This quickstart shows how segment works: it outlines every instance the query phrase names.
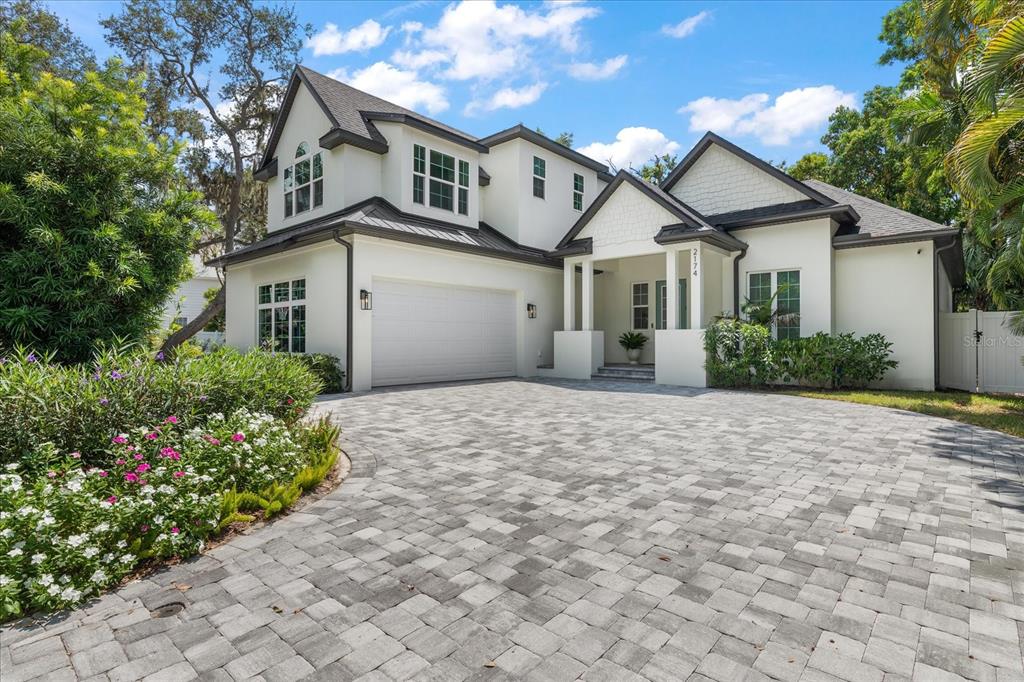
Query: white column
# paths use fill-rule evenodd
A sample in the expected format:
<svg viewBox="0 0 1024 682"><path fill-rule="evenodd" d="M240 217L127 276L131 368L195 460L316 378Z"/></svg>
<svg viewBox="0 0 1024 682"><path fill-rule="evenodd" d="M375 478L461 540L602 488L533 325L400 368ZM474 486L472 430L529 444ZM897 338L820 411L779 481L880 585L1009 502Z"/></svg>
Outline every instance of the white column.
<svg viewBox="0 0 1024 682"><path fill-rule="evenodd" d="M575 262L565 258L564 262L564 267L563 298L564 312L563 331L573 331L575 328Z"/></svg>
<svg viewBox="0 0 1024 682"><path fill-rule="evenodd" d="M690 329L703 329L703 303L702 282L703 276L701 247L699 243L690 249L690 278L689 282L690 302Z"/></svg>
<svg viewBox="0 0 1024 682"><path fill-rule="evenodd" d="M665 327L669 330L674 330L679 328L679 321L677 317L679 305L677 300L678 296L678 252L670 247L666 252L666 322Z"/></svg>
<svg viewBox="0 0 1024 682"><path fill-rule="evenodd" d="M594 282L594 265L593 260L588 259L582 262L582 322L581 326L583 331L592 331L594 328L594 296L593 292Z"/></svg>

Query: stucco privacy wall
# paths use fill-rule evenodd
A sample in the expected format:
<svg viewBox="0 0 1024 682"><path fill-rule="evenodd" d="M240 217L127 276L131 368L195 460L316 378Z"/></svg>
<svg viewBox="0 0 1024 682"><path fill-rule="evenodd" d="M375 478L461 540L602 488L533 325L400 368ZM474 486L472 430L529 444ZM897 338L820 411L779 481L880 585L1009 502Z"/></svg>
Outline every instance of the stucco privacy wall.
<svg viewBox="0 0 1024 682"><path fill-rule="evenodd" d="M749 274L755 272L800 270L800 330L803 337L819 332L831 333L833 328L832 299L833 286L831 241L833 230L831 220L825 218L813 220L732 231L732 235L748 244L747 254L740 262L740 303L749 295Z"/></svg>
<svg viewBox="0 0 1024 682"><path fill-rule="evenodd" d="M257 344L256 327L257 287L262 284L269 284L302 278L306 278L306 350L311 353L322 352L345 358L345 305L346 255L343 248L331 242L229 266L226 281L226 344L244 350Z"/></svg>
<svg viewBox="0 0 1024 682"><path fill-rule="evenodd" d="M562 325L562 270L405 244L364 236L355 236L354 290L366 289L372 293L375 279L383 278L516 292L517 376L534 376L538 364L550 364L553 360L553 332ZM368 390L372 384L372 311L361 311L357 305L354 315L353 351L354 363L352 379L354 390ZM528 319L526 314L526 303L537 305L537 318ZM344 286L344 280L339 278L339 286ZM338 296L339 306L343 299Z"/></svg>
<svg viewBox="0 0 1024 682"><path fill-rule="evenodd" d="M807 196L716 144L712 144L671 188L671 193L704 215L709 215L775 204L806 200Z"/></svg>
<svg viewBox="0 0 1024 682"><path fill-rule="evenodd" d="M893 358L899 362L898 368L888 372L881 386L915 390L934 390L934 353L933 244L930 240L905 244L845 249L835 251L836 333L852 332L859 335L880 332L893 344Z"/></svg>
<svg viewBox="0 0 1024 682"><path fill-rule="evenodd" d="M657 252L662 252L662 248L652 240L662 226L679 223L679 219L629 183L623 182L578 234L576 239L593 238L592 254L595 260L606 258L620 258Z"/></svg>

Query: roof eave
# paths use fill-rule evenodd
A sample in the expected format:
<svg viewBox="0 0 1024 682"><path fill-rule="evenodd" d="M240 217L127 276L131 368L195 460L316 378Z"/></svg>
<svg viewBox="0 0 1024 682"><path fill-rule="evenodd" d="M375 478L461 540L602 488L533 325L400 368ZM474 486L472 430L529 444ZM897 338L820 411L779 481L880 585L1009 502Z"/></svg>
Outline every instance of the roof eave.
<svg viewBox="0 0 1024 682"><path fill-rule="evenodd" d="M480 143L490 147L496 146L515 139L523 139L590 169L600 174L604 174L610 178L615 176L609 175L607 165L601 163L526 127L520 123L507 129L480 139Z"/></svg>
<svg viewBox="0 0 1024 682"><path fill-rule="evenodd" d="M477 141L470 138L455 134L449 131L407 114L382 112L364 111L361 113L365 119L398 123L424 131L453 143L460 145L481 153L489 153L489 148Z"/></svg>
<svg viewBox="0 0 1024 682"><path fill-rule="evenodd" d="M368 139L341 128L334 127L319 139L319 144L321 148L328 149L333 149L338 146L344 144L348 144L357 147L379 154L387 153L389 147L387 143L380 140Z"/></svg>
<svg viewBox="0 0 1024 682"><path fill-rule="evenodd" d="M926 230L889 235L873 236L869 233L858 233L846 235L833 236L832 243L835 249L844 249L897 244L925 241L934 241L940 239L959 235L959 228L940 228L942 229Z"/></svg>
<svg viewBox="0 0 1024 682"><path fill-rule="evenodd" d="M722 223L719 227L728 231L810 220L825 217L829 217L843 224L856 225L860 220L860 216L850 205L834 205L773 216L768 216L738 221Z"/></svg>
<svg viewBox="0 0 1024 682"><path fill-rule="evenodd" d="M732 236L714 229L679 229L686 227L679 225L669 225L663 227L654 238L655 242L661 245L665 245L691 241L698 241L708 243L730 251L741 251L747 248L746 243Z"/></svg>

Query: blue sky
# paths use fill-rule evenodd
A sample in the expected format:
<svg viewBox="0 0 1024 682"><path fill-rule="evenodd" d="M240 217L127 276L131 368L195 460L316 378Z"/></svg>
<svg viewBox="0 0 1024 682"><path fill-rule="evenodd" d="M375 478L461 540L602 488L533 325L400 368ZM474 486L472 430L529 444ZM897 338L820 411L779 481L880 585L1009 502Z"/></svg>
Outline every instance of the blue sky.
<svg viewBox="0 0 1024 682"><path fill-rule="evenodd" d="M896 84L901 68L879 66L881 19L898 2L635 2L569 3L317 2L310 0L295 5L301 21L311 23L314 36L301 54L305 65L482 137L519 122L553 135L571 130L577 148L601 161L637 166L656 152L684 153L709 128L765 159L792 161L817 148L829 114L840 104L859 106L861 95L875 84ZM103 57L111 54L97 20L118 10L117 2L52 2L49 7L68 20L74 30Z"/></svg>

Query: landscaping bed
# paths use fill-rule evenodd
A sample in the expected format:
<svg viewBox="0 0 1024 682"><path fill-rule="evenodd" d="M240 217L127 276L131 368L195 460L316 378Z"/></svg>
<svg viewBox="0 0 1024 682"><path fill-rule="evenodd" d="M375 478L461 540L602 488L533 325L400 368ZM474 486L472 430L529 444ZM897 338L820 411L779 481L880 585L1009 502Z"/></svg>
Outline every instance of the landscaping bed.
<svg viewBox="0 0 1024 682"><path fill-rule="evenodd" d="M228 350L173 361L124 349L102 353L89 365L63 366L24 351L8 355L0 365L0 566L0 622L36 610L47 611L72 606L156 562L190 556L237 524L269 518L292 506L303 493L316 488L333 469L339 454L336 444L338 430L325 418L312 423L301 419L321 387L320 380L295 358L258 352L243 354Z"/></svg>

